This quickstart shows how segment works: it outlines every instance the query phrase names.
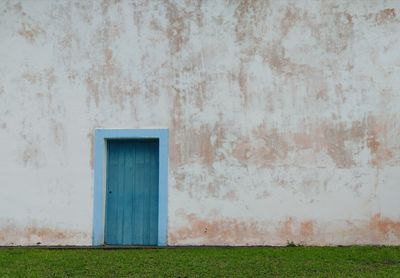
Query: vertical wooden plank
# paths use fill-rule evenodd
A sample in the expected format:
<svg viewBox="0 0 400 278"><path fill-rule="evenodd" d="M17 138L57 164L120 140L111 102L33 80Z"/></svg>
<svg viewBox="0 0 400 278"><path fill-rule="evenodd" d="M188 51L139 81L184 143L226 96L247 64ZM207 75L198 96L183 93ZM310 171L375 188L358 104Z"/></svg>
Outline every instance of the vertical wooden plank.
<svg viewBox="0 0 400 278"><path fill-rule="evenodd" d="M133 167L134 174L133 181L133 200L132 207L133 215L132 236L132 244L137 246L138 242L139 234L138 230L139 226L137 224L138 220L140 219L139 214L140 213L137 209L136 205L139 200L139 189L138 184L140 176L140 174L138 171L137 165L140 158L140 148L137 143L133 143L135 146L134 150L135 156Z"/></svg>
<svg viewBox="0 0 400 278"><path fill-rule="evenodd" d="M117 209L117 216L116 239L116 244L122 244L123 240L122 235L123 234L124 216L123 196L124 194L124 172L125 168L124 157L124 151L123 144L119 139L117 144L118 148L117 154L118 152L118 170L117 168L118 176L118 203L116 203Z"/></svg>
<svg viewBox="0 0 400 278"><path fill-rule="evenodd" d="M150 210L149 211L149 219L150 217L149 226L149 240L148 245L157 245L158 235L158 161L159 157L158 152L159 145L158 144L158 140L154 140L156 141L151 142L150 160L149 185L150 196L149 205Z"/></svg>
<svg viewBox="0 0 400 278"><path fill-rule="evenodd" d="M144 163L144 151L142 146L139 141L137 144L136 153L135 177L135 200L134 204L135 216L135 240L134 244L141 245L143 244L143 229L142 225L143 219L143 209L142 205L143 199L143 193Z"/></svg>
<svg viewBox="0 0 400 278"><path fill-rule="evenodd" d="M159 209L159 173L160 175L159 166L159 141L158 138L156 142L154 145L154 156L155 158L153 166L153 171L154 171L152 183L153 193L153 201L152 208L154 209L153 216L153 223L152 227L153 233L153 239L152 243L155 245L159 244L158 243L158 231Z"/></svg>
<svg viewBox="0 0 400 278"><path fill-rule="evenodd" d="M152 179L153 171L152 164L154 153L153 148L153 144L154 140L152 140L148 142L148 149L147 164L146 166L148 170L147 171L147 188L148 200L146 205L147 209L147 215L148 215L147 219L146 228L147 232L146 239L146 244L148 245L152 245L151 241L152 235L152 231L151 227L152 221L152 202L153 198L152 193Z"/></svg>
<svg viewBox="0 0 400 278"><path fill-rule="evenodd" d="M105 217L105 228L104 241L107 245L110 241L111 234L112 228L112 224L110 221L110 217L113 213L113 211L111 207L112 203L112 197L110 193L112 189L111 186L112 172L113 174L111 160L112 160L114 152L113 153L111 144L107 143L107 153L106 174L106 196Z"/></svg>
<svg viewBox="0 0 400 278"><path fill-rule="evenodd" d="M125 159L124 180L124 184L123 201L121 202L124 208L123 229L123 245L130 245L132 242L132 199L133 183L132 179L133 173L133 148L134 144L127 140L124 144Z"/></svg>
<svg viewBox="0 0 400 278"><path fill-rule="evenodd" d="M135 201L136 203L135 196L135 191L136 183L135 185L136 169L136 150L137 146L133 141L132 143L132 147L131 151L132 155L132 172L131 183L132 187L130 193L130 199L131 205L130 203L131 217L131 221L132 221L130 233L130 245L134 245L135 239L135 225L136 221L135 212L136 214L135 205Z"/></svg>
<svg viewBox="0 0 400 278"><path fill-rule="evenodd" d="M115 231L117 227L117 224L115 216L118 212L117 210L118 196L118 187L119 181L118 170L119 166L118 155L118 147L115 143L110 142L108 146L108 162L107 185L108 191L107 191L106 218L106 226L107 226L105 242L111 244L116 244L117 240Z"/></svg>
<svg viewBox="0 0 400 278"><path fill-rule="evenodd" d="M149 245L149 236L150 206L150 193L149 195L150 185L149 183L150 179L150 171L149 162L151 153L150 145L149 141L145 141L144 143L143 141L143 146L145 154L144 157L144 181L143 185L144 189L143 204L142 203L143 209L143 216L144 214L142 230L143 228L143 244L145 245Z"/></svg>
<svg viewBox="0 0 400 278"><path fill-rule="evenodd" d="M132 222L131 229L130 234L131 232L131 240L130 244L133 245L135 244L135 231L136 219L135 215L136 211L135 206L136 199L135 198L135 190L136 186L135 182L136 176L137 175L135 167L136 167L136 152L137 146L138 145L133 142L132 143L132 179L131 198L131 218Z"/></svg>
<svg viewBox="0 0 400 278"><path fill-rule="evenodd" d="M146 218L149 216L146 214L145 205L147 200L146 197L146 189L147 191L146 184L146 177L147 173L146 164L146 160L147 150L145 142L140 142L140 143L143 154L142 159L141 170L140 168L141 174L141 184L140 182L141 194L140 203L139 205L141 213L140 215L141 217L140 223L138 223L140 226L140 242L141 246L146 244L145 239L145 235L146 231L145 228Z"/></svg>
<svg viewBox="0 0 400 278"><path fill-rule="evenodd" d="M133 198L132 209L133 213L132 242L133 245L137 244L138 240L138 227L137 223L139 219L139 213L137 209L136 204L138 201L138 196L139 190L138 186L139 178L139 174L137 170L138 161L140 158L140 153L139 155L140 149L139 147L136 143L134 151L135 153L135 158L133 166L135 175L134 173L133 181L134 179Z"/></svg>

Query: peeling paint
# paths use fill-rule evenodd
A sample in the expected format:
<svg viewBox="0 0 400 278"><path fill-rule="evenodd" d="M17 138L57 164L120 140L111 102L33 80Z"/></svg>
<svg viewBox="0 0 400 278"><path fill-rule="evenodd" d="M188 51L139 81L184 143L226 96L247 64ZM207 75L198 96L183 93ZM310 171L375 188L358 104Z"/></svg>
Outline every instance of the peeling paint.
<svg viewBox="0 0 400 278"><path fill-rule="evenodd" d="M389 23L396 19L396 10L393 8L388 8L383 10L382 10L376 14L375 19L378 25L383 24Z"/></svg>
<svg viewBox="0 0 400 278"><path fill-rule="evenodd" d="M83 232L68 229L52 228L34 225L22 227L9 223L5 225L0 225L0 246L27 245L64 245L74 240L82 241L89 236Z"/></svg>
<svg viewBox="0 0 400 278"><path fill-rule="evenodd" d="M391 219L386 217L382 217L382 215L378 213L378 214L373 215L369 224L369 228L372 230L374 239L377 242L385 242L385 238L386 239L392 235L396 237L398 239L400 239L400 221L395 221Z"/></svg>
<svg viewBox="0 0 400 278"><path fill-rule="evenodd" d="M202 244L221 245L232 244L234 245L243 244L244 241L266 237L266 235L260 228L256 222L244 221L226 218L217 220L200 218L194 214L190 214L185 216L188 223L187 227L173 231L169 236L169 242L174 245L180 242L185 242L185 239L191 239L187 242L193 242L197 244Z"/></svg>
<svg viewBox="0 0 400 278"><path fill-rule="evenodd" d="M169 186L168 221L170 245L285 245L289 242L311 245L350 244L400 244L399 227L398 185L400 160L399 87L400 36L399 5L393 2L309 1L142 1L112 0L62 3L18 1L5 2L0 20L2 64L0 68L0 151L5 159L1 160L3 193L0 197L0 219L11 219L11 224L0 224L0 244L91 244L94 140L94 128L169 128ZM65 229L60 226L81 227L82 230Z"/></svg>

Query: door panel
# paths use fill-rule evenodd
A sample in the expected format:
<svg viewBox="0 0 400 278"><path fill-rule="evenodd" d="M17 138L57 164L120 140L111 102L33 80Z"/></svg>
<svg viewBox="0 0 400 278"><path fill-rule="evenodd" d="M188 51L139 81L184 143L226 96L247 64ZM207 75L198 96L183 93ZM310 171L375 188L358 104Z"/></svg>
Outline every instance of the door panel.
<svg viewBox="0 0 400 278"><path fill-rule="evenodd" d="M153 139L139 140L133 139L131 140L109 140L107 144L108 158L107 156L106 213L105 238L105 244L120 245L157 245L158 233L158 197L159 153L159 143L157 139Z"/></svg>

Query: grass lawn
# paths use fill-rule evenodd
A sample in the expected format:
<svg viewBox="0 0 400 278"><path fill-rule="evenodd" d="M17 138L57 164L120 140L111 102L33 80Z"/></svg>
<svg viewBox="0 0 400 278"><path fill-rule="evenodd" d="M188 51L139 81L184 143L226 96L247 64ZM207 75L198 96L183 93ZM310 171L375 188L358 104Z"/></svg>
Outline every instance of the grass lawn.
<svg viewBox="0 0 400 278"><path fill-rule="evenodd" d="M400 277L400 247L282 247L278 248L270 247L244 247L232 248L204 247L194 248L137 249L56 249L32 248L0 248L0 277L133 277L264 277L269 276L298 277Z"/></svg>

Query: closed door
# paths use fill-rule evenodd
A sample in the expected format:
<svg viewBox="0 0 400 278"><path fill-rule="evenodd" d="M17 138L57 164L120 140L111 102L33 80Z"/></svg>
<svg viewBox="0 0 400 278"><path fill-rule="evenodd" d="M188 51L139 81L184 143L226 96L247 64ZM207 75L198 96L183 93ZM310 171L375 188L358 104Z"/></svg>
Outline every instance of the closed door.
<svg viewBox="0 0 400 278"><path fill-rule="evenodd" d="M105 244L116 245L157 245L158 233L158 207L159 189L158 184L159 178L159 144L158 139L137 139L127 140L109 140L107 144L108 158L107 156L106 201Z"/></svg>

